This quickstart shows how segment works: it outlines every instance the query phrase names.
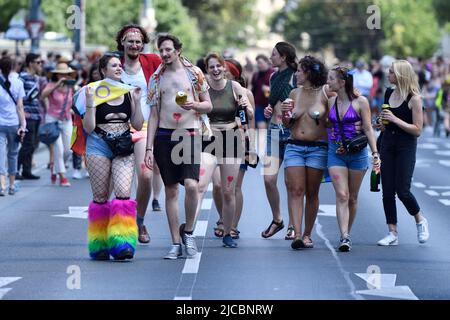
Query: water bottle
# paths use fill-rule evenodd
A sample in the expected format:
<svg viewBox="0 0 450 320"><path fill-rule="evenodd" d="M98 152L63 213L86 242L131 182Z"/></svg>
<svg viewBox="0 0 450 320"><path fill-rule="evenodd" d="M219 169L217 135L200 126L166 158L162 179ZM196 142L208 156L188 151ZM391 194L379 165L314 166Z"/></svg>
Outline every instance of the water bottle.
<svg viewBox="0 0 450 320"><path fill-rule="evenodd" d="M380 179L380 172L376 170L372 170L370 180L370 191L373 192L378 192L380 191L379 187Z"/></svg>
<svg viewBox="0 0 450 320"><path fill-rule="evenodd" d="M248 124L247 117L245 109L245 107L240 104L239 103L238 110L238 114L240 119L241 125L246 125ZM242 95L238 95L239 101L242 99Z"/></svg>

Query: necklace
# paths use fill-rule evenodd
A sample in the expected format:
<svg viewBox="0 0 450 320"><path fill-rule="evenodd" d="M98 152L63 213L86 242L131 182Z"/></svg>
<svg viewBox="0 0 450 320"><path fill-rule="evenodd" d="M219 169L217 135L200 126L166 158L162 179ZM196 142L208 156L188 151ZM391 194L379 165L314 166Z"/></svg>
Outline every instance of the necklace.
<svg viewBox="0 0 450 320"><path fill-rule="evenodd" d="M307 87L303 86L303 89L306 90L310 90L317 91L321 89L321 87Z"/></svg>

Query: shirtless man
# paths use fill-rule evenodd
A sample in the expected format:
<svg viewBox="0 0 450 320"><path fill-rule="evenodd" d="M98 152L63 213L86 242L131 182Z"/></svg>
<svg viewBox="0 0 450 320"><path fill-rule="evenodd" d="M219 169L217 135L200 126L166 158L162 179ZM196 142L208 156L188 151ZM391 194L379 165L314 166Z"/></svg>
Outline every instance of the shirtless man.
<svg viewBox="0 0 450 320"><path fill-rule="evenodd" d="M150 82L149 99L151 108L147 136L147 144L145 162L148 168L152 171L155 159L160 171L165 186L166 202L166 210L173 244L170 251L164 258L174 260L182 255L181 241L185 244L187 258L194 258L198 252L193 233L196 209L198 202L198 188L201 147L201 139L195 138L199 131L200 126L199 115L212 111L212 106L208 91L208 86L202 71L181 56L182 44L178 38L167 33L158 37L157 44L163 63L153 75ZM179 234L178 183L185 186L185 211L186 223ZM187 95L187 101L181 105L176 104L176 96L178 91L184 91ZM172 158L172 151L182 143L183 160Z"/></svg>

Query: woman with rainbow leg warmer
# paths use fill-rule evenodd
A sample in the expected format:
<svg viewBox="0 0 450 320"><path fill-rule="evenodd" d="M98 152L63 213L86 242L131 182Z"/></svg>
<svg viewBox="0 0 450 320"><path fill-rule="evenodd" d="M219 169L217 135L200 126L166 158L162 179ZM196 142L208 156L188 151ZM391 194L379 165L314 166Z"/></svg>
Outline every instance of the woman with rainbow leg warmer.
<svg viewBox="0 0 450 320"><path fill-rule="evenodd" d="M93 199L88 209L88 246L90 257L95 260L108 260L111 256L116 260L133 259L138 235L136 220L136 201L130 198L135 162L130 132L130 122L133 127L138 130L142 127L143 121L140 105L141 89L134 89L131 95L127 89L122 95L109 98L91 87L86 86L80 94L85 94L86 100L86 110L83 121L83 126L88 135L86 143L87 168L89 173L93 195ZM122 64L117 56L108 54L102 57L99 62L99 70L102 78L116 81L111 85L118 84L122 73ZM108 201L110 184L112 182L115 199ZM114 143L121 140L120 146ZM94 94L97 100L94 104ZM98 101L99 96L104 100Z"/></svg>

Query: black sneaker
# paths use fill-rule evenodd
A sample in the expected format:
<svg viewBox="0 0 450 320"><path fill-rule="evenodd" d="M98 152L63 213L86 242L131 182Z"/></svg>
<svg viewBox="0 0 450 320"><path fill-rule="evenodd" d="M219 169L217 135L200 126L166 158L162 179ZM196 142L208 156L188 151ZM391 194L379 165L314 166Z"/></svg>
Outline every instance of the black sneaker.
<svg viewBox="0 0 450 320"><path fill-rule="evenodd" d="M23 180L24 179L23 176L18 173L16 173L15 180Z"/></svg>
<svg viewBox="0 0 450 320"><path fill-rule="evenodd" d="M153 211L162 211L161 207L160 206L159 201L157 199L153 199L152 203L152 207Z"/></svg>
<svg viewBox="0 0 450 320"><path fill-rule="evenodd" d="M340 243L338 249L339 251L344 252L349 252L351 249L352 245L351 241L349 237L345 237L340 239Z"/></svg>
<svg viewBox="0 0 450 320"><path fill-rule="evenodd" d="M31 174L22 174L23 181L24 180L36 180L40 179L40 176L38 176Z"/></svg>

